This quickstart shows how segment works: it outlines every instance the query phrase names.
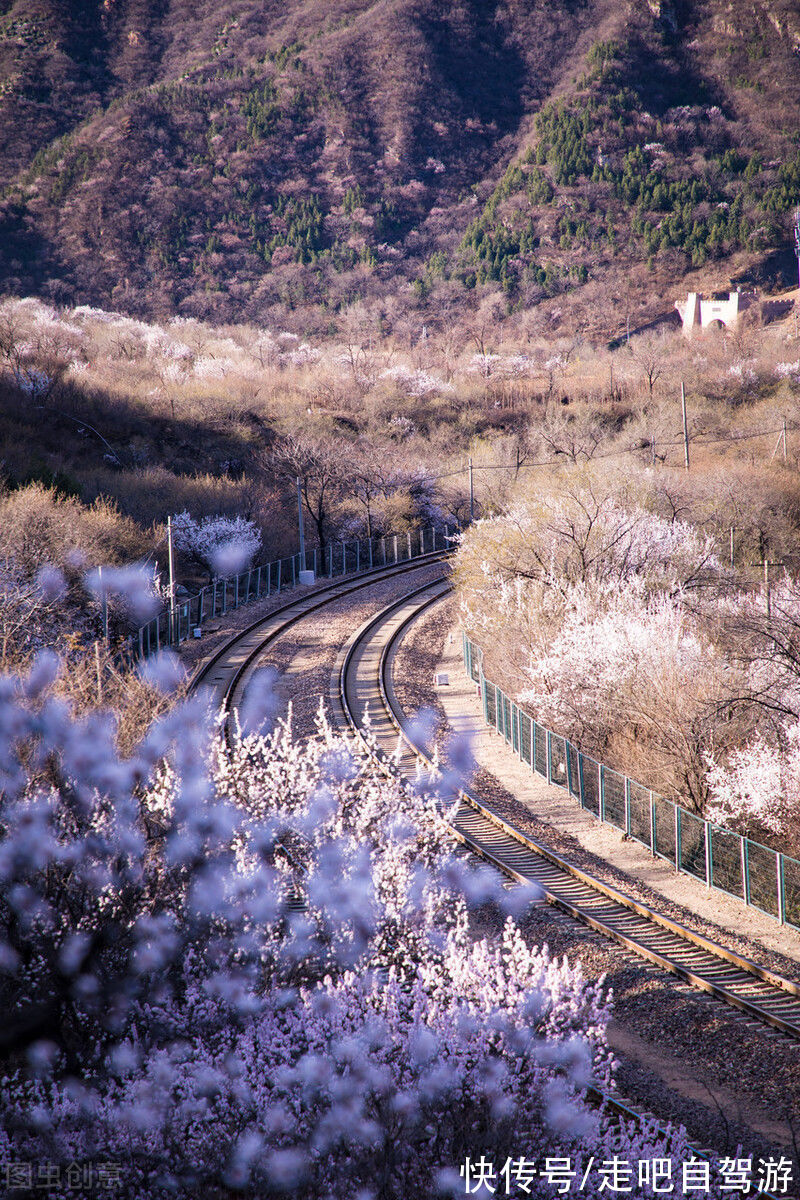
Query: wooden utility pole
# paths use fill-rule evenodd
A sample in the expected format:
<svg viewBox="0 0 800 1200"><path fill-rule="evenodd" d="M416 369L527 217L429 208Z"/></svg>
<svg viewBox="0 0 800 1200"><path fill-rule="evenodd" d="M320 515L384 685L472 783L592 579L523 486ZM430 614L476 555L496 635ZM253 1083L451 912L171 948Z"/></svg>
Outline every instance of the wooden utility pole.
<svg viewBox="0 0 800 1200"><path fill-rule="evenodd" d="M690 458L688 432L687 409L686 403L685 386L683 380L681 383L681 393L682 415L685 466L687 472L690 468Z"/></svg>
<svg viewBox="0 0 800 1200"><path fill-rule="evenodd" d="M102 619L104 640L108 645L109 637L109 629L108 600L107 593L103 584L102 573L102 565L98 569L98 576L102 607Z"/></svg>
<svg viewBox="0 0 800 1200"><path fill-rule="evenodd" d="M102 678L100 657L99 644L99 640L96 639L94 646L97 689L97 700L98 704L102 704Z"/></svg>
<svg viewBox="0 0 800 1200"><path fill-rule="evenodd" d="M168 644L172 644L175 639L175 593L173 539L172 533L171 516L168 516L167 523L168 555L169 577L169 601L170 623L170 635L168 640Z"/></svg>

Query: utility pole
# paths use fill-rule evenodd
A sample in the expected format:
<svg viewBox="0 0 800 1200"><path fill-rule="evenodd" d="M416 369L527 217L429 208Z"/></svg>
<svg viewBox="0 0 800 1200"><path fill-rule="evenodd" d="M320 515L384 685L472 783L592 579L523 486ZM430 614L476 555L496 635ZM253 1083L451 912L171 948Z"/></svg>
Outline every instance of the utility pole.
<svg viewBox="0 0 800 1200"><path fill-rule="evenodd" d="M102 608L102 619L105 644L108 645L109 637L108 598L102 580L102 566L98 566L98 578L101 596Z"/></svg>
<svg viewBox="0 0 800 1200"><path fill-rule="evenodd" d="M774 449L770 458L770 462L773 461L779 449L782 449L782 458L785 465L787 462L787 421L784 416L781 432L780 432Z"/></svg>
<svg viewBox="0 0 800 1200"><path fill-rule="evenodd" d="M683 425L684 454L686 471L690 470L690 461L687 414L685 387L683 380L681 386L682 419Z"/></svg>
<svg viewBox="0 0 800 1200"><path fill-rule="evenodd" d="M169 597L170 631L168 644L172 644L175 633L175 593L173 539L172 533L171 516L168 516L167 523L168 555L169 581Z"/></svg>
<svg viewBox="0 0 800 1200"><path fill-rule="evenodd" d="M473 467L473 462L471 456L469 459L469 481L470 503L470 520L474 521L474 490Z"/></svg>
<svg viewBox="0 0 800 1200"><path fill-rule="evenodd" d="M298 476L296 480L297 490L298 514L299 542L299 547L301 566L301 570L306 570L304 531L304 524L302 506L301 480Z"/></svg>

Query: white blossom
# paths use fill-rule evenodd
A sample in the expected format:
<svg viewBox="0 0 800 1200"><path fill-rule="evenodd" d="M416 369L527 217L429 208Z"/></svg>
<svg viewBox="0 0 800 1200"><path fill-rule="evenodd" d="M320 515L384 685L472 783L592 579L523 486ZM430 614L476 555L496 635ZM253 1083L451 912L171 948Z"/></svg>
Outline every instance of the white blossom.
<svg viewBox="0 0 800 1200"><path fill-rule="evenodd" d="M218 575L234 574L247 566L261 547L261 535L255 523L240 516L235 517L213 516L196 520L186 511L172 517L173 543L181 551L203 563Z"/></svg>

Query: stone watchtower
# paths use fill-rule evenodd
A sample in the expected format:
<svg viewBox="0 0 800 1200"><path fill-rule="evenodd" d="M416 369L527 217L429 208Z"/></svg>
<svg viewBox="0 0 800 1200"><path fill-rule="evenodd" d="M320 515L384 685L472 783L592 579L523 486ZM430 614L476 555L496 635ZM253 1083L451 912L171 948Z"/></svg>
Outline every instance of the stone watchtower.
<svg viewBox="0 0 800 1200"><path fill-rule="evenodd" d="M705 298L700 293L689 292L686 301L676 301L675 306L682 319L684 335L690 336L696 328L704 329L715 324L722 325L731 330L736 328L740 314L748 305L742 293L738 290L730 292L727 299Z"/></svg>

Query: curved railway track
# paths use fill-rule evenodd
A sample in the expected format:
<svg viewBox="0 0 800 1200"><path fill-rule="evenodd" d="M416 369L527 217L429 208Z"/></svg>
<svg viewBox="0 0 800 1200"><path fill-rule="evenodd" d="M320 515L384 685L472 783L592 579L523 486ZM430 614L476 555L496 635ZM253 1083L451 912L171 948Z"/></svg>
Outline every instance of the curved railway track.
<svg viewBox="0 0 800 1200"><path fill-rule="evenodd" d="M539 884L548 902L651 963L738 1010L749 1018L800 1040L800 987L625 895L572 864L492 812L468 789L463 789L450 825L461 842L515 880ZM392 754L400 734L403 740L399 769L412 777L420 759L428 768L432 765L424 747L419 746L393 691L391 665L398 645L412 623L450 590L447 583L430 584L387 606L356 632L339 656L335 700L338 711L350 727L360 733L363 711L369 706L371 732L386 755Z"/></svg>
<svg viewBox="0 0 800 1200"><path fill-rule="evenodd" d="M541 845L492 812L469 789L463 789L451 825L454 835L467 847L514 880L538 883L548 902L634 953L738 1010L752 1020L800 1040L800 987L614 890ZM400 642L413 622L451 590L445 577L417 588L387 606L360 627L339 654L329 696L334 718L361 737L367 707L372 735L387 758L394 755L400 736L399 771L413 777L420 761L429 769L432 765L424 747L415 744L410 721L398 703L392 682L392 663ZM255 621L225 644L195 673L190 687L209 686L216 701L232 713L241 701L248 678L266 648L309 615L320 612L330 603L379 583L447 559L447 551L340 580L297 598ZM605 1105L620 1118L642 1119L643 1114L616 1098L596 1090L594 1100Z"/></svg>
<svg viewBox="0 0 800 1200"><path fill-rule="evenodd" d="M356 576L347 576L294 598L254 621L224 644L206 661L201 664L191 679L190 690L205 686L210 692L216 705L224 708L230 717L241 701L247 681L264 651L275 641L308 616L318 612L329 604L383 582L446 560L449 551L439 551L387 567L376 568Z"/></svg>

